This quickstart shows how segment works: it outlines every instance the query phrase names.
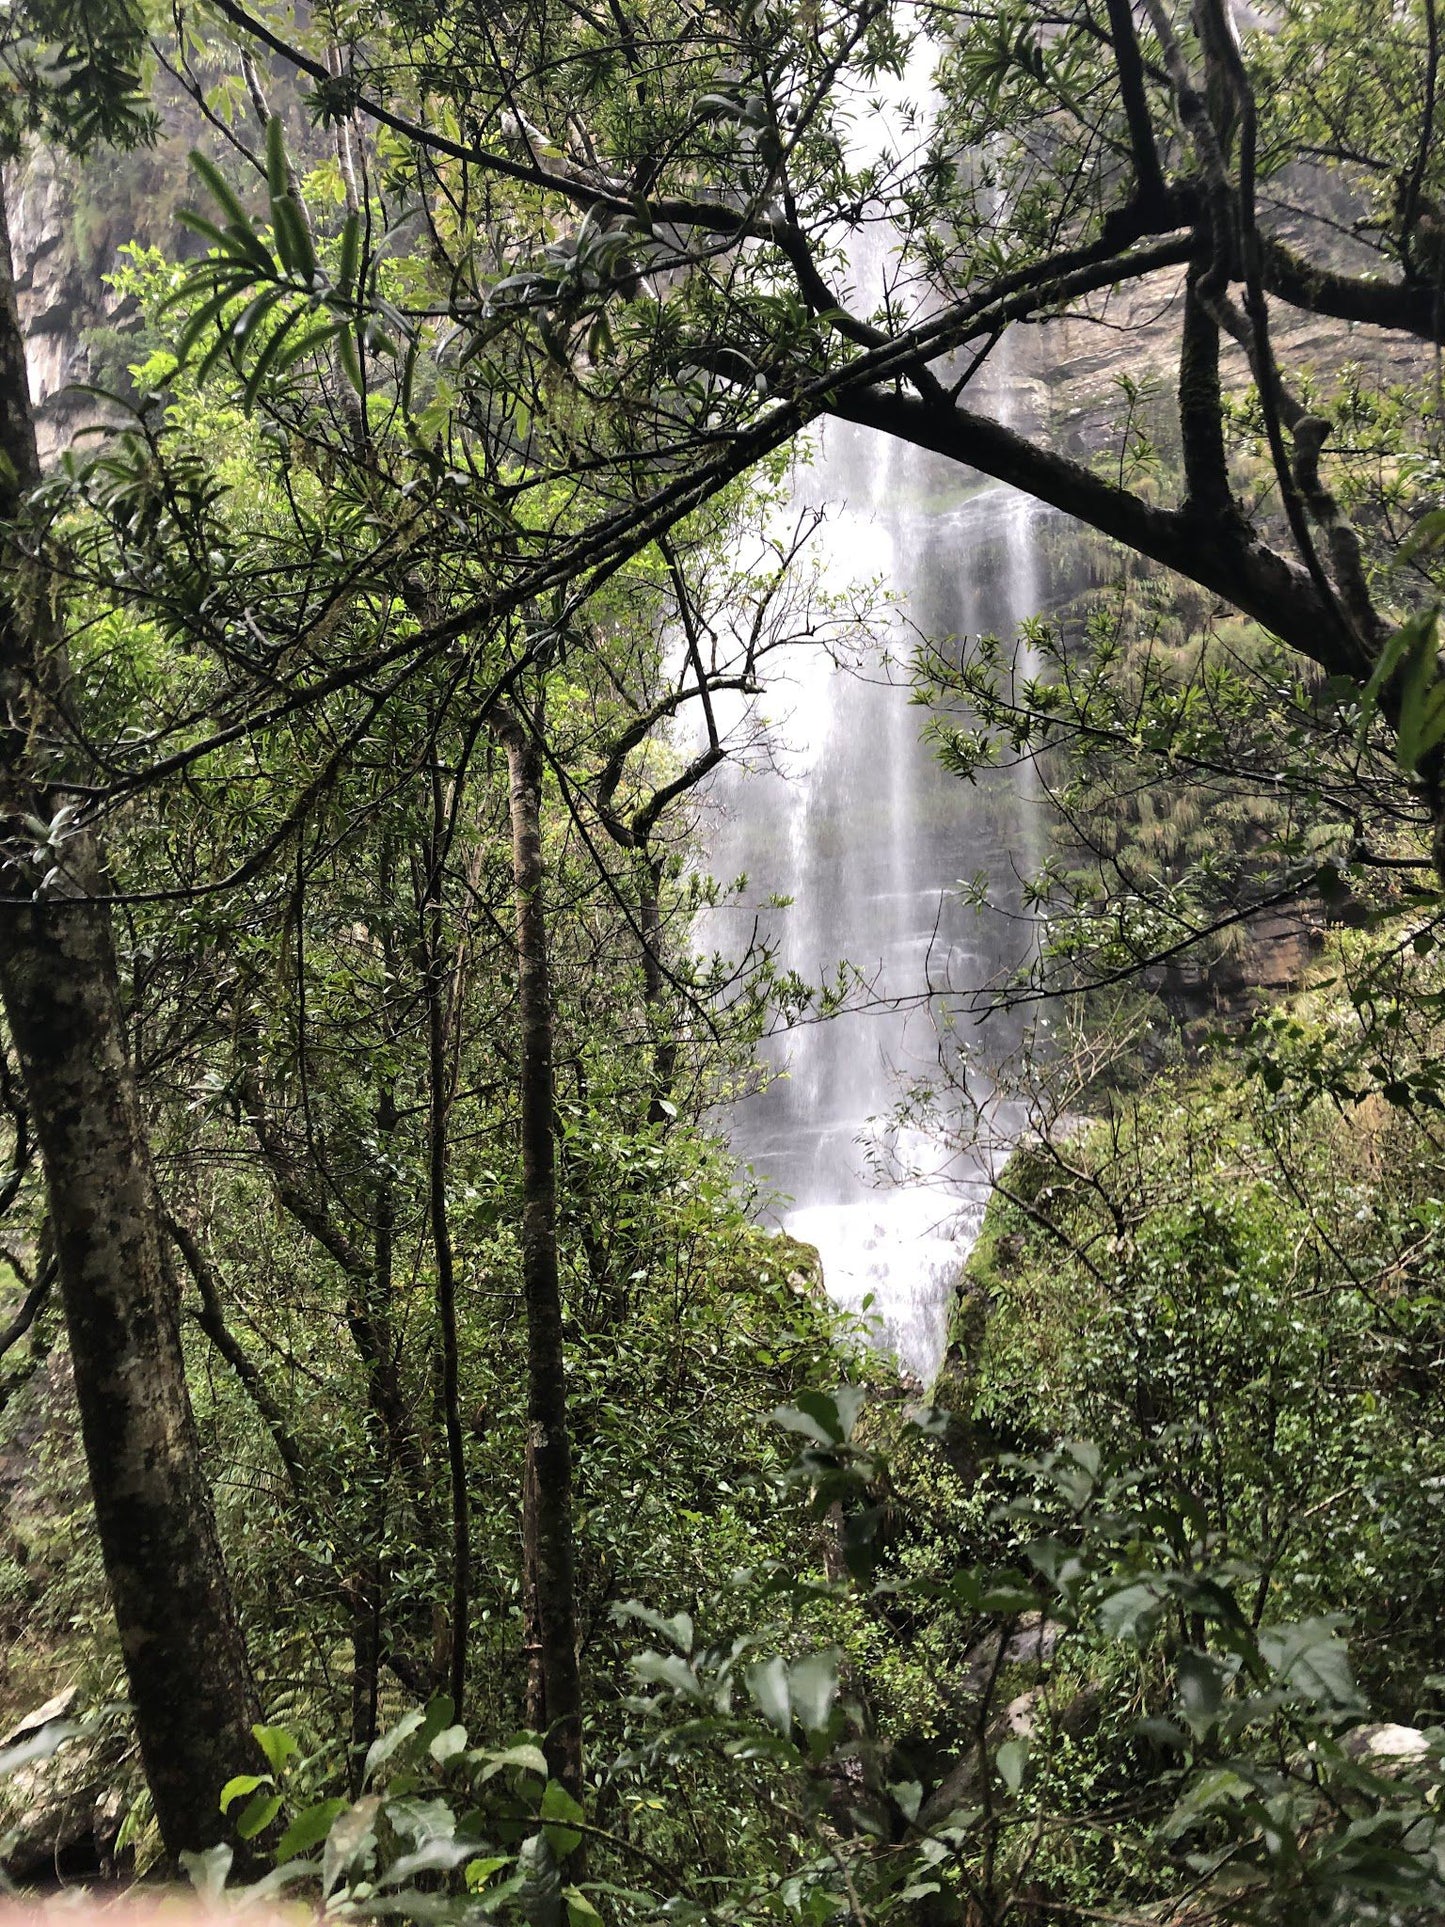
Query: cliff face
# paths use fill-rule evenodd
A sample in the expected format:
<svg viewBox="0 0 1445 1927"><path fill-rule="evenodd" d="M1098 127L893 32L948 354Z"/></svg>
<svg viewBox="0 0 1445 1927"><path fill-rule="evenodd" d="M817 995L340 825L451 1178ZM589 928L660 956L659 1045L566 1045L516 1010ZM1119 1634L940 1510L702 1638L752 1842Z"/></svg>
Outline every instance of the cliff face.
<svg viewBox="0 0 1445 1927"><path fill-rule="evenodd" d="M29 370L42 461L53 461L82 430L105 418L106 410L94 395L75 393L76 385L98 380L113 388L124 384L125 356L104 349L140 319L128 299L117 296L108 283L128 242L163 245L170 253L185 252L188 237L176 225L175 214L191 192L186 150L204 136L187 102L166 105L162 135L154 147L130 153L105 153L83 163L40 146L32 148L23 165L6 171L5 193L21 320L27 338Z"/></svg>
<svg viewBox="0 0 1445 1927"><path fill-rule="evenodd" d="M5 189L21 321L26 334L31 388L42 460L50 461L69 444L78 430L96 421L98 412L94 397L66 392L91 377L91 356L85 340L91 329L118 321L120 304L99 274L89 270L77 244L77 165L44 149L37 149L21 170L13 171Z"/></svg>

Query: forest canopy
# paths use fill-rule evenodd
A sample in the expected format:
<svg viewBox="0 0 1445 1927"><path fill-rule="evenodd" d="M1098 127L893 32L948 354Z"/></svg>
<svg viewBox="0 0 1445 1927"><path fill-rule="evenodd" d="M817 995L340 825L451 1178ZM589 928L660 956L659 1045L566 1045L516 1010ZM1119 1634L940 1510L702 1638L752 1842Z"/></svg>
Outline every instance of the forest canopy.
<svg viewBox="0 0 1445 1927"><path fill-rule="evenodd" d="M11 8L0 28L9 226L42 156L71 172L70 224L109 234L85 430L45 454L25 355L34 265L0 249L0 978L5 1306L0 1382L9 1547L0 1566L7 1705L29 1714L0 1753L14 1878L44 1881L24 1806L43 1768L93 1812L91 1877L187 1871L204 1893L294 1894L346 1916L557 1921L1428 1921L1442 1908L1440 1673L1440 892L1445 869L1438 352L1445 341L1445 181L1435 0L937 5L891 0L311 7L60 0ZM705 916L748 885L710 877L703 806L719 770L767 761L776 677L801 651L852 661L885 631L890 586L827 574L795 479L834 422L1035 497L1051 568L1017 636L920 635L908 672L933 749L961 787L1027 765L1048 838L1022 893L1033 940L1022 972L955 988L947 1022L1012 1012L1005 1129L937 1383L910 1387L826 1296L811 1249L761 1229L719 1120L773 1027L828 1020L864 980L804 981L762 929L740 959L712 949ZM903 1106L960 1146L999 1129L953 1048ZM1290 996L1224 996L1236 944L1282 911L1294 920ZM1180 1006L1181 969L1213 997L1209 1021ZM1106 400L1069 388L1102 355Z"/></svg>

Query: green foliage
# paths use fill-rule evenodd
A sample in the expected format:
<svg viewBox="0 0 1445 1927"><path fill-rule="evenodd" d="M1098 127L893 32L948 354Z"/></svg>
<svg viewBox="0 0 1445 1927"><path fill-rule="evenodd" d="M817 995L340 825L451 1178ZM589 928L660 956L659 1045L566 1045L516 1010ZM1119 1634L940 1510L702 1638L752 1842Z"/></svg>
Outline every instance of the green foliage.
<svg viewBox="0 0 1445 1927"><path fill-rule="evenodd" d="M36 131L74 154L86 153L102 143L127 149L153 139L159 125L144 74L148 50L148 25L142 9L130 0L29 0L27 5L9 10L0 37L0 67L6 78L4 110L0 118L0 138L12 155L26 134Z"/></svg>

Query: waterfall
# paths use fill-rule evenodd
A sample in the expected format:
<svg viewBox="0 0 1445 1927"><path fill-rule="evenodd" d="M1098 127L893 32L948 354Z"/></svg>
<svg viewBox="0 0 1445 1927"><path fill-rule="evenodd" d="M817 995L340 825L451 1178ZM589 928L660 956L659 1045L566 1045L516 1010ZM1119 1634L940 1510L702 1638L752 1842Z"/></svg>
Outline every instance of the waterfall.
<svg viewBox="0 0 1445 1927"><path fill-rule="evenodd" d="M832 978L844 959L862 982L844 1014L801 1024L766 1045L773 1081L732 1107L725 1124L735 1151L785 1201L767 1214L820 1251L828 1294L858 1315L910 1373L926 1382L942 1360L954 1282L981 1220L989 1182L988 1151L947 1149L897 1111L911 1087L946 1065L957 1078L964 1060L950 1029L958 990L997 984L1021 963L1032 941L1019 885L1041 856L1041 805L1029 764L991 770L972 786L946 775L921 737L927 714L913 701L907 666L917 636L963 648L981 634L1009 639L1040 602L1036 504L1011 490L870 430L829 421L796 476L795 501L827 512L818 536L825 580L840 591L873 577L887 586L895 610L853 668L815 652L768 692L775 750L769 767L722 773L707 860L716 877L748 876L746 902L713 918L707 937L737 954L759 917L783 964L813 983ZM1014 372L1006 358L975 387L1004 419L1013 414ZM855 243L851 251L855 282L879 286L887 251ZM966 906L959 885L987 872L992 911ZM774 892L793 901L777 915L758 909Z"/></svg>

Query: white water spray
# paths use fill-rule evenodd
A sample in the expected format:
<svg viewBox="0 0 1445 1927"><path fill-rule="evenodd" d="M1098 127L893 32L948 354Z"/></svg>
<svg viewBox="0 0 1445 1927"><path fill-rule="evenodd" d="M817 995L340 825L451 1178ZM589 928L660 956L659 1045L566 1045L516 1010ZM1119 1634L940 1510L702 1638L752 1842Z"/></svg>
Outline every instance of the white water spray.
<svg viewBox="0 0 1445 1927"><path fill-rule="evenodd" d="M958 1056L947 1041L947 985L979 989L999 982L1021 963L1033 937L1019 913L1020 879L1037 865L1042 806L1028 765L997 769L972 786L945 775L920 737L927 714L909 700L910 633L941 643L991 634L1006 638L1038 607L1037 510L1026 497L874 432L830 421L795 488L799 503L824 507L824 575L834 588L881 578L898 611L856 674L816 653L770 699L777 726L776 768L724 774L717 793L725 812L710 841L709 866L720 878L748 874L747 904L716 919L709 937L736 952L751 930L755 906L774 892L792 898L791 909L763 921L783 963L811 982L831 979L844 958L862 983L847 1014L800 1025L768 1047L776 1075L767 1089L735 1106L727 1125L738 1154L788 1201L773 1216L820 1251L829 1295L862 1316L908 1371L927 1382L942 1359L953 1284L980 1222L988 1186L987 1153L949 1151L894 1115L909 1088ZM888 253L868 242L851 250L856 281L880 290ZM1013 374L1006 360L986 378L989 401L1008 418ZM959 886L983 871L1000 914L968 907ZM898 98L919 99L918 74L907 76ZM886 1181L901 1170L914 1182Z"/></svg>

